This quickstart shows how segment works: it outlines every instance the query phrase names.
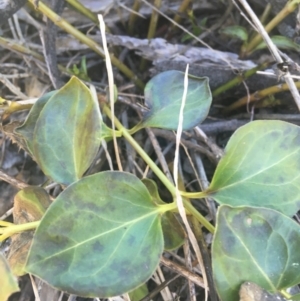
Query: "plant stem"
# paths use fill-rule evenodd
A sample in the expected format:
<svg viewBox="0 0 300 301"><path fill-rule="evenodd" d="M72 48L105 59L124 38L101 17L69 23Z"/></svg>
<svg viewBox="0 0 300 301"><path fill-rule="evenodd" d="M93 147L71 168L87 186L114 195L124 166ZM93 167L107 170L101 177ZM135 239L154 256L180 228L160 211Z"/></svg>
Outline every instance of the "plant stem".
<svg viewBox="0 0 300 301"><path fill-rule="evenodd" d="M153 37L154 38L157 26L159 15L157 11L153 10L152 11L149 28L148 29L147 39L150 41ZM146 60L145 58L142 58L140 65L140 70L143 71L145 70L147 61ZM161 0L154 0L154 6L158 9L160 9L162 2Z"/></svg>
<svg viewBox="0 0 300 301"><path fill-rule="evenodd" d="M95 52L105 59L105 55L103 50L101 46L93 40L78 30L61 17L54 12L44 4L41 2L39 2L37 9L53 22L55 24L62 29L73 36L81 42L88 46ZM133 72L125 65L122 62L112 55L110 55L112 64L116 67L136 84L140 89L144 89L144 83L138 79L135 73ZM31 4L35 5L35 0L28 0Z"/></svg>
<svg viewBox="0 0 300 301"><path fill-rule="evenodd" d="M88 9L77 0L66 0L66 2L67 2L72 6L78 11L88 18L93 22L96 24L98 23L98 19L96 15L91 11Z"/></svg>
<svg viewBox="0 0 300 301"><path fill-rule="evenodd" d="M136 26L136 19L138 18L138 14L137 13L139 10L141 5L140 0L135 0L133 5L131 9L131 12L129 17L128 26L128 32L131 37L134 33L134 30Z"/></svg>
<svg viewBox="0 0 300 301"><path fill-rule="evenodd" d="M11 226L14 225L13 223L5 221L0 220L0 226L5 227Z"/></svg>
<svg viewBox="0 0 300 301"><path fill-rule="evenodd" d="M293 1L287 2L287 3L283 9L268 23L265 27L266 32L269 32L276 26L288 15L294 11L299 3L299 0L295 0ZM257 34L248 45L245 51L246 52L245 55L249 54L262 40L262 36L259 34ZM242 58L243 56L244 54L242 54Z"/></svg>
<svg viewBox="0 0 300 301"><path fill-rule="evenodd" d="M8 226L5 228L0 228L0 233L3 235L0 235L0 241L2 241L11 236L14 234L30 230L36 229L40 223L40 221L34 221L36 222L32 222L23 224Z"/></svg>
<svg viewBox="0 0 300 301"><path fill-rule="evenodd" d="M249 70L248 70L244 73L240 74L236 77L223 85L219 87L212 92L213 97L217 96L222 93L237 85L242 82L246 79L250 77L256 73L257 71L265 69L270 64L269 62L265 62L265 63L259 65Z"/></svg>
<svg viewBox="0 0 300 301"><path fill-rule="evenodd" d="M176 190L175 186L171 183L165 175L152 160L145 152L124 127L116 117L114 117L114 122L117 129L121 131L124 137L148 165L169 191L175 200L176 194ZM187 201L183 199L184 206L188 211L191 214L209 231L212 233L214 232L214 227L206 220L204 216L199 213L193 206L192 204ZM110 109L107 104L102 104L102 109L105 114L111 119L113 118ZM181 191L180 194L184 194Z"/></svg>
<svg viewBox="0 0 300 301"><path fill-rule="evenodd" d="M172 203L168 203L161 205L158 206L162 214L163 213L164 213L168 211L172 211L177 209L176 203L174 202Z"/></svg>
<svg viewBox="0 0 300 301"><path fill-rule="evenodd" d="M205 191L200 191L202 192L182 192L181 195L188 198L192 199L199 198L205 198L209 197L209 193L208 195Z"/></svg>
<svg viewBox="0 0 300 301"><path fill-rule="evenodd" d="M215 232L215 228L210 222L206 220L204 216L198 212L194 206L189 202L188 201L184 201L184 198L183 200L184 206L188 211L191 214L196 218L198 222L204 226L207 230L213 234Z"/></svg>
<svg viewBox="0 0 300 301"><path fill-rule="evenodd" d="M261 99L270 95L289 90L289 86L285 83L281 84L280 83L274 86L270 87L269 87L260 91L257 91L250 95L248 95L238 100L229 106L225 108L224 107L223 113L226 114L230 113L230 112L239 108L242 106L251 104L251 103L259 101ZM295 86L300 89L300 82L295 82Z"/></svg>

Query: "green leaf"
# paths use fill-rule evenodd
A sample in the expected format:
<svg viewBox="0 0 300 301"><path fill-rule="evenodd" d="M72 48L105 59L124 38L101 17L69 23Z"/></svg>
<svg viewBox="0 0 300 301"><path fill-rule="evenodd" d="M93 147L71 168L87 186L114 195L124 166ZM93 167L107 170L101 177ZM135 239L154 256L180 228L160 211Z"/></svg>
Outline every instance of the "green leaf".
<svg viewBox="0 0 300 301"><path fill-rule="evenodd" d="M180 110L184 88L184 73L179 71L172 70L160 73L151 79L147 84L145 88L145 104L149 107L150 111L146 113L143 119L142 124L143 127L155 127L173 130L177 130ZM188 83L188 89L184 112L183 129L186 130L193 128L204 120L208 114L212 99L211 93L208 82L210 80L206 77L200 78L189 76Z"/></svg>
<svg viewBox="0 0 300 301"><path fill-rule="evenodd" d="M40 220L43 216L47 209L51 203L48 193L44 189L40 187L26 187L17 193L14 199L14 208L13 210L14 224L22 224L26 223ZM24 269L29 249L31 245L32 240L34 233L33 229L32 231L26 231L16 234L11 237L11 244L9 250L8 257L8 261L12 270L13 274L17 276L21 276L26 273Z"/></svg>
<svg viewBox="0 0 300 301"><path fill-rule="evenodd" d="M293 50L299 52L300 50L300 46L291 39L287 37L283 36L272 36L271 38L273 42L278 48L288 50ZM265 42L261 42L253 51L255 51L261 49L267 48L267 46Z"/></svg>
<svg viewBox="0 0 300 301"><path fill-rule="evenodd" d="M292 219L272 209L249 207L243 207L235 208L223 205L218 211L216 229L212 249L213 276L218 293L222 301L238 301L238 291L241 284L248 281L253 282L265 289L273 293L292 286L300 282L300 255L299 251L300 239L300 226Z"/></svg>
<svg viewBox="0 0 300 301"><path fill-rule="evenodd" d="M161 199L159 194L158 189L156 182L151 179L145 178L143 178L142 181L144 185L145 185L149 192L151 196L152 200L155 204L160 205L165 204L165 202Z"/></svg>
<svg viewBox="0 0 300 301"><path fill-rule="evenodd" d="M241 26L229 26L220 31L224 34L233 38L236 38L244 42L246 42L248 39L248 34L246 28Z"/></svg>
<svg viewBox="0 0 300 301"><path fill-rule="evenodd" d="M144 298L144 297L148 295L148 289L146 284L144 284L129 293L130 300L133 301L139 301Z"/></svg>
<svg viewBox="0 0 300 301"><path fill-rule="evenodd" d="M164 239L164 250L173 250L178 248L184 244L185 237L186 237L184 229L178 220L173 212L167 212L162 215L161 223ZM166 204L160 197L158 190L157 185L153 180L146 178L142 179L142 181L147 188L151 196L152 200L155 204L160 205Z"/></svg>
<svg viewBox="0 0 300 301"><path fill-rule="evenodd" d="M8 264L1 252L0 253L0 268L1 282L0 297L0 301L7 301L9 297L11 294L19 291L18 283L16 278L12 274Z"/></svg>
<svg viewBox="0 0 300 301"><path fill-rule="evenodd" d="M66 188L47 211L36 232L26 267L27 271L43 279L52 286L63 291L85 297L100 297L104 298L122 294L134 289L148 280L153 273L159 262L163 249L163 239L160 221L161 207L156 206L152 201L148 191L142 182L136 177L128 173L105 171L82 179Z"/></svg>
<svg viewBox="0 0 300 301"><path fill-rule="evenodd" d="M41 112L45 105L48 101L57 91L52 91L48 93L39 98L35 103L31 109L24 123L19 127L14 130L17 134L21 135L25 141L27 146L27 149L33 157L33 143L34 131L37 120Z"/></svg>
<svg viewBox="0 0 300 301"><path fill-rule="evenodd" d="M184 244L184 241L186 237L185 232L182 226L178 220L177 219L174 213L170 212L167 212L162 215L162 219L161 222L164 239L164 249L167 250L173 250L178 248Z"/></svg>
<svg viewBox="0 0 300 301"><path fill-rule="evenodd" d="M230 139L225 149L225 155L220 161L213 177L211 184L206 192L221 204L226 204L234 206L245 205L272 208L282 212L287 215L292 216L300 209L300 188L299 184L300 170L300 127L281 121L254 121L238 129Z"/></svg>
<svg viewBox="0 0 300 301"><path fill-rule="evenodd" d="M100 113L98 104L93 98L88 88L79 80L73 76L70 81L56 93L46 104L40 114L35 127L33 145L34 155L39 165L45 174L57 182L68 185L80 179L93 160L100 145L99 134L101 130L100 117Z"/></svg>

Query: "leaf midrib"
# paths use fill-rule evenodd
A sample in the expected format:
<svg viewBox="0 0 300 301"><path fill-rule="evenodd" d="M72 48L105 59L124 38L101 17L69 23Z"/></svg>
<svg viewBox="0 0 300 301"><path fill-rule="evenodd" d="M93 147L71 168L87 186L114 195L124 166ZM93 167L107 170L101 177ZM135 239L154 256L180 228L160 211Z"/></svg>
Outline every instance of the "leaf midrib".
<svg viewBox="0 0 300 301"><path fill-rule="evenodd" d="M45 257L41 260L34 263L33 265L40 264L38 263L46 261L49 259L53 257L55 257L66 252L78 247L95 239L100 238L100 237L116 231L122 228L131 224L137 223L141 220L145 219L151 216L156 214L158 215L160 211L157 208L150 213L142 216L142 217L126 222L121 225L110 230L102 233L98 235L94 236L68 248L56 253L51 255L52 256Z"/></svg>
<svg viewBox="0 0 300 301"><path fill-rule="evenodd" d="M293 155L299 151L299 149L296 149L295 151L291 153L284 157L280 160L271 165L270 165L263 169L245 178L241 179L241 180L225 186L215 189L211 188L212 192L216 193L222 190L224 190L239 184L242 183L243 183L252 178L253 178L261 173L262 173L271 168L279 164L283 161L289 157Z"/></svg>

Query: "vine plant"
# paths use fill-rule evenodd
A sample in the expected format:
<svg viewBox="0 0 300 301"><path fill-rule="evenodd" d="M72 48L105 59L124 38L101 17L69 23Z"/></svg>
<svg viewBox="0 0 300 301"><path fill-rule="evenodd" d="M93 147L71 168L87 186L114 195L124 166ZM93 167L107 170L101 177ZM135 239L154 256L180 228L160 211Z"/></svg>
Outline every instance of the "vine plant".
<svg viewBox="0 0 300 301"><path fill-rule="evenodd" d="M28 187L19 191L15 197L14 210L14 224L0 222L1 241L12 236L12 242L7 260L0 256L0 273L3 278L0 300L5 300L9 294L17 290L17 284L13 275L33 274L59 290L85 297L110 297L132 291L147 281L158 266L163 250L177 248L183 243L184 235L183 230L174 215L177 209L176 202L166 203L159 198L156 184L148 179L141 180L134 175L119 171L103 171L92 175L84 176L95 156L103 139L110 140L113 132L102 120L100 110L115 122L117 137L123 136L135 149L153 171L175 199L176 191L174 186L132 137L133 133L145 127L155 127L176 130L183 91L184 74L178 71L167 71L156 76L147 83L145 90L145 99L149 110L140 123L128 131L111 113L107 102L99 104L90 91L80 80L74 77L60 90L51 92L40 98L31 109L25 123L14 129L14 135L50 179L62 185L66 189L53 201L42 187ZM186 211L198 220L199 224L214 234L212 249L213 276L218 294L223 301L237 301L239 288L244 281L254 282L270 292L283 292L286 297L291 297L284 290L300 283L300 226L291 217L300 209L300 127L281 121L254 121L238 129L231 138L207 190L195 193L181 191ZM191 129L206 118L212 99L207 78L197 78L190 76L186 101L183 116L183 130ZM213 197L219 204L215 229L186 199L195 199L201 202L204 197Z"/></svg>

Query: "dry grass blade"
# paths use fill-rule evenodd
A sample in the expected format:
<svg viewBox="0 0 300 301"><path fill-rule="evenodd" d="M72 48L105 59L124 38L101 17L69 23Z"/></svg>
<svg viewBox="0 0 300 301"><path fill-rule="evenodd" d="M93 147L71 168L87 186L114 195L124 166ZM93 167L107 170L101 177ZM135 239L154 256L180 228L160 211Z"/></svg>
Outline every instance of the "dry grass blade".
<svg viewBox="0 0 300 301"><path fill-rule="evenodd" d="M114 91L114 81L112 69L111 61L107 46L105 31L105 26L104 21L102 15L98 15L103 44L103 47L106 59L105 61L106 63L106 67L108 76L109 90L110 105L112 116L115 116L114 111L114 98L115 100ZM118 167L119 171L123 170L119 154L118 148L115 131L115 126L114 119L112 119L113 140Z"/></svg>
<svg viewBox="0 0 300 301"><path fill-rule="evenodd" d="M174 164L173 173L176 189L176 200L179 213L187 230L188 237L192 245L194 250L203 275L204 282L205 288L205 300L207 301L208 297L208 286L207 279L203 262L200 250L196 239L187 219L185 209L183 205L182 197L179 192L178 181L178 173L179 153L180 141L182 132L183 116L183 111L187 95L188 81L188 72L189 66L187 65L184 82L184 89L180 111L179 115L179 119L176 138L176 147L175 151Z"/></svg>
<svg viewBox="0 0 300 301"><path fill-rule="evenodd" d="M268 46L271 53L274 57L277 62L278 63L282 63L283 61L276 46L275 45L266 31L258 18L251 8L246 0L239 0L239 1L250 16L257 29L262 36L267 45ZM295 84L293 80L290 76L291 75L288 71L284 77L287 84L288 85L292 95L299 110L300 110L300 96Z"/></svg>

